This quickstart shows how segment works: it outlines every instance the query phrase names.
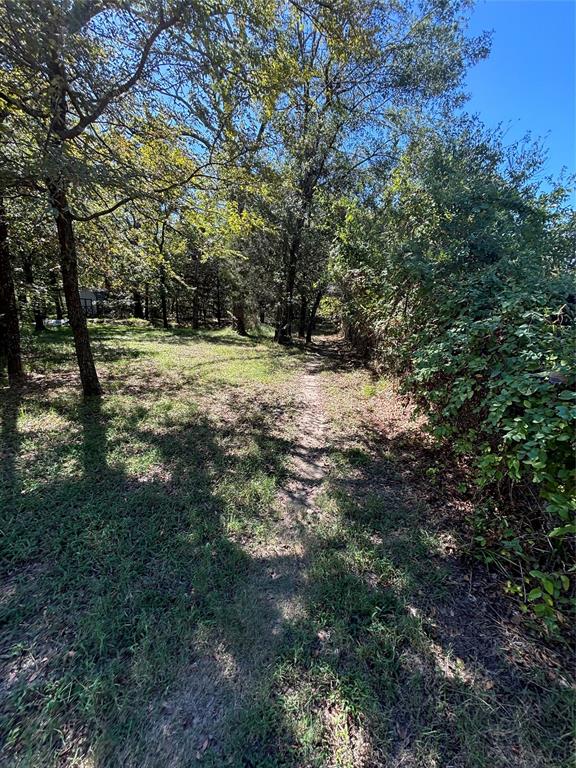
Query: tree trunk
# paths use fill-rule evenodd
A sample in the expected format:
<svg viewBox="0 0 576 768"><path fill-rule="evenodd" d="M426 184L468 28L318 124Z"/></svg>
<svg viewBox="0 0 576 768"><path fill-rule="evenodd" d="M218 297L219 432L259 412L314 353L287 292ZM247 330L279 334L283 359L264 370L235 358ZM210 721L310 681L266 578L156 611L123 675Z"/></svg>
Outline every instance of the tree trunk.
<svg viewBox="0 0 576 768"><path fill-rule="evenodd" d="M165 269L164 265L160 265L160 287L161 305L162 321L164 330L169 328L167 309L166 283L165 280Z"/></svg>
<svg viewBox="0 0 576 768"><path fill-rule="evenodd" d="M63 318L62 304L61 302L60 291L58 287L57 282L56 276L52 270L50 273L49 281L52 288L52 293L55 306L56 320L62 320Z"/></svg>
<svg viewBox="0 0 576 768"><path fill-rule="evenodd" d="M1 352L6 355L9 386L17 385L22 379L24 375L21 353L20 334L17 301L11 267L6 210L2 199L0 199L0 340Z"/></svg>
<svg viewBox="0 0 576 768"><path fill-rule="evenodd" d="M299 218L296 223L296 227L288 252L288 257L286 267L286 275L284 293L281 299L277 325L275 336L275 340L281 344L290 344L292 340L293 306L294 292L298 262L300 251L302 230L304 226L304 218Z"/></svg>
<svg viewBox="0 0 576 768"><path fill-rule="evenodd" d="M304 338L306 333L307 319L307 298L306 294L302 291L301 295L299 316L298 335L299 338Z"/></svg>
<svg viewBox="0 0 576 768"><path fill-rule="evenodd" d="M220 277L218 272L216 278L216 315L217 319L218 327L221 327L222 313L221 294Z"/></svg>
<svg viewBox="0 0 576 768"><path fill-rule="evenodd" d="M199 329L199 304L198 285L194 289L192 304L192 327L195 331Z"/></svg>
<svg viewBox="0 0 576 768"><path fill-rule="evenodd" d="M46 179L51 204L54 211L60 248L60 265L62 273L63 286L69 321L73 334L83 392L85 396L99 395L101 391L90 344L86 320L80 300L76 246L72 216L68 203L66 191L66 180L59 169L55 168ZM63 135L66 129L67 107L65 88L66 76L64 64L60 61L54 47L47 70L52 85L51 104L50 145L53 163L62 166Z"/></svg>
<svg viewBox="0 0 576 768"><path fill-rule="evenodd" d="M63 311L61 299L60 294L60 290L56 287L54 297L55 305L56 319L60 321L63 319Z"/></svg>
<svg viewBox="0 0 576 768"><path fill-rule="evenodd" d="M149 321L150 319L149 295L149 285L147 282L145 285L145 296L144 315L145 319Z"/></svg>
<svg viewBox="0 0 576 768"><path fill-rule="evenodd" d="M51 179L48 182L51 204L55 212L56 223L60 248L60 257L63 286L69 322L72 329L83 392L85 396L99 395L102 391L99 382L91 349L86 319L80 300L76 248L72 217L69 209L65 190Z"/></svg>
<svg viewBox="0 0 576 768"><path fill-rule="evenodd" d="M142 298L140 292L137 290L133 290L133 302L134 306L133 311L134 317L138 319L144 319L144 310L142 304Z"/></svg>
<svg viewBox="0 0 576 768"><path fill-rule="evenodd" d="M200 297L200 278L199 280L200 264L198 254L193 250L191 254L194 264L194 289L192 301L192 326L194 330L199 330Z"/></svg>
<svg viewBox="0 0 576 768"><path fill-rule="evenodd" d="M44 323L44 314L36 296L34 296L34 279L32 263L30 256L28 254L23 260L23 269L25 281L30 290L28 295L32 295L31 303L35 327L35 332L42 332L46 330Z"/></svg>
<svg viewBox="0 0 576 768"><path fill-rule="evenodd" d="M260 304L259 315L259 319L260 323L264 324L265 322L265 309L264 305Z"/></svg>
<svg viewBox="0 0 576 768"><path fill-rule="evenodd" d="M240 300L233 301L232 312L234 319L235 329L240 336L248 336L245 323L245 310L243 302Z"/></svg>
<svg viewBox="0 0 576 768"><path fill-rule="evenodd" d="M306 342L310 343L312 339L312 334L314 330L316 319L316 315L323 293L320 289L316 294L314 300L310 313L308 320L306 331Z"/></svg>

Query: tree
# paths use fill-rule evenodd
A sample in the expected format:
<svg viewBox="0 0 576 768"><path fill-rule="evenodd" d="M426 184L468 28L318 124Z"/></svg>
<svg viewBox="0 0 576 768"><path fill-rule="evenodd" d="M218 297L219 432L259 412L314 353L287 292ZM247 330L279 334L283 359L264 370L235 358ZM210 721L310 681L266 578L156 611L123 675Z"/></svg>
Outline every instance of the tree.
<svg viewBox="0 0 576 768"><path fill-rule="evenodd" d="M162 6L144 9L140 14L131 11L122 13L115 3L76 2L68 5L47 1L43 2L3 3L0 14L0 32L3 44L2 64L8 69L20 68L21 77L17 88L0 96L12 108L33 119L36 123L39 155L36 159L53 209L60 247L60 263L68 316L73 334L84 395L99 394L101 390L90 345L87 327L79 296L78 264L73 212L69 200L69 188L76 175L77 150L82 150L82 138L87 132L98 133L98 122L110 116L112 108L135 87L146 72L155 44L164 32L174 26L180 18L177 8L165 16ZM126 45L123 63L95 43L102 38L112 14L117 16L120 35L113 42L130 32L138 42L134 55Z"/></svg>
<svg viewBox="0 0 576 768"><path fill-rule="evenodd" d="M6 211L3 201L0 197L0 354L6 355L8 379L11 386L20 382L24 374L21 351L17 303L10 257Z"/></svg>
<svg viewBox="0 0 576 768"><path fill-rule="evenodd" d="M22 151L21 162L27 165L26 173L46 190L54 214L60 247L60 264L69 320L73 331L83 390L87 396L101 392L78 292L78 257L74 222L90 220L109 213L140 194L136 180L130 176L109 136L120 133L140 142L158 129L149 112L168 112L168 122L184 125L182 132L190 143L210 154L213 137L230 123L230 106L222 103L214 84L228 76L237 80L249 57L240 55L250 44L250 15L232 6L228 8L212 3L151 0L137 4L119 5L114 1L98 3L80 0L68 4L51 0L12 2L5 0L0 5L1 67L14 75L11 87L0 90L0 99L32 126L35 152ZM119 191L119 198L99 209L93 194L83 198L83 191L101 188ZM178 183L185 185L191 177L183 177Z"/></svg>
<svg viewBox="0 0 576 768"><path fill-rule="evenodd" d="M8 226L8 220L4 197L0 195L0 355L6 358L9 385L18 384L24 375L24 370L22 360L17 300L15 291L10 246ZM13 126L9 123L10 109L0 108L0 135L2 139L2 149L4 143L4 137L9 134ZM16 177L9 177L4 185L5 191L9 186L14 187L19 185L21 180ZM7 155L2 151L3 157Z"/></svg>

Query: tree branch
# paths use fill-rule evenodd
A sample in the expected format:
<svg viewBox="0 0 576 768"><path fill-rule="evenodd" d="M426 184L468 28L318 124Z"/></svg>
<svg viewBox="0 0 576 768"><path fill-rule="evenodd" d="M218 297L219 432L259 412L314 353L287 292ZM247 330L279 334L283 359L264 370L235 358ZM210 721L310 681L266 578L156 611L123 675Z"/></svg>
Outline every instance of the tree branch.
<svg viewBox="0 0 576 768"><path fill-rule="evenodd" d="M180 17L178 13L159 23L147 39L145 43L137 66L132 75L121 84L109 90L99 101L96 107L89 113L80 118L76 124L62 133L62 139L71 139L76 137L101 116L111 102L129 91L138 81L142 76L154 44L161 34L175 24L176 24Z"/></svg>

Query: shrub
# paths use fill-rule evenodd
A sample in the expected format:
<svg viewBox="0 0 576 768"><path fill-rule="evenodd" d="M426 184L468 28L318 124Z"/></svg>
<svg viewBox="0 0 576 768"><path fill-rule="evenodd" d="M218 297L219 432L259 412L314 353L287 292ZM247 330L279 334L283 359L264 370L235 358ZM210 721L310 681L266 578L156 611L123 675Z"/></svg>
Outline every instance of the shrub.
<svg viewBox="0 0 576 768"><path fill-rule="evenodd" d="M576 379L573 372L574 328L569 306L560 307L560 297L524 288L507 289L494 298L489 313L482 314L468 295L467 311L455 319L441 334L430 339L422 338L413 360L413 368L405 380L405 390L412 392L428 417L429 428L438 439L451 441L456 452L471 458L477 483L496 499L504 494L513 500L514 523L494 510L493 520L484 519L484 528L499 532L497 553L509 563L514 560L516 577L509 583L509 590L525 595L528 606L552 628L569 606L570 576L575 572L569 561L575 533L575 461ZM477 532L476 543L485 548L487 541L486 532ZM529 487L535 490L539 501L530 503Z"/></svg>

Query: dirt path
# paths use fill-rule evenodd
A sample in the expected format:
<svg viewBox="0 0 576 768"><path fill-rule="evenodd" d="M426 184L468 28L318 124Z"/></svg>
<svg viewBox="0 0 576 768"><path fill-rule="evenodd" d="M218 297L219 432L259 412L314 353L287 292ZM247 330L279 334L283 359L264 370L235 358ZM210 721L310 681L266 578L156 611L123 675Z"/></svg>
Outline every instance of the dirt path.
<svg viewBox="0 0 576 768"><path fill-rule="evenodd" d="M298 441L290 459L290 472L291 480L281 492L281 499L285 506L284 516L288 525L294 525L294 518L299 518L306 512L314 511L316 498L321 487L326 467L327 422L318 374L322 369L322 361L315 358L308 363L299 385L299 391L301 395L301 408L298 425Z"/></svg>
<svg viewBox="0 0 576 768"><path fill-rule="evenodd" d="M288 458L286 480L278 492L278 516L266 540L248 544L247 551L257 564L251 577L247 583L244 597L247 604L259 606L250 657L245 664L254 669L271 659L286 626L305 615L302 590L307 578L307 553L314 526L314 519L319 513L315 501L321 489L326 469L326 447L328 425L323 406L323 398L318 374L322 369L322 361L315 358L309 361L295 389L298 399L297 421L291 425L291 432L295 435Z"/></svg>

